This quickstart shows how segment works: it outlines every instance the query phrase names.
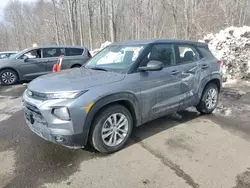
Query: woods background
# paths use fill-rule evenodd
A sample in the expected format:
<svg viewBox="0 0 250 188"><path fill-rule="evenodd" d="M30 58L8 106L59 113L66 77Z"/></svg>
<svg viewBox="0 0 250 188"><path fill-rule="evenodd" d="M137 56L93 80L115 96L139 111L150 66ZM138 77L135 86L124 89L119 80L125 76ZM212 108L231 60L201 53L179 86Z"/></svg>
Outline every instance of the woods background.
<svg viewBox="0 0 250 188"><path fill-rule="evenodd" d="M166 38L171 38L190 39L194 40L202 38L206 33L215 32L230 26L235 26L250 25L250 0L39 0L28 3L16 0L12 0L5 6L4 15L0 23L0 50L20 50L32 46L33 42L39 45L46 44L62 44L83 45L87 46L91 49L99 47L101 43L107 40L112 41L117 41L135 39Z"/></svg>

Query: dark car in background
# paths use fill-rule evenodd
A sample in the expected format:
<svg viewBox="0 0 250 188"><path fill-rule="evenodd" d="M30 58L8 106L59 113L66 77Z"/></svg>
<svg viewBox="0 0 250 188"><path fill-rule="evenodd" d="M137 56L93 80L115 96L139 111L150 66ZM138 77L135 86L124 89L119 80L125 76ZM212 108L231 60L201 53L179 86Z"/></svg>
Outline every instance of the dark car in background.
<svg viewBox="0 0 250 188"><path fill-rule="evenodd" d="M87 61L92 57L89 51L86 47L78 46L57 46L59 45L54 46L45 46L37 47L26 49L14 55L7 59L0 60L0 83L6 85L10 85L14 84L19 81L27 81L32 80L37 77L52 72L53 65L58 61L59 56L64 55L62 65L62 69L68 69L73 68L80 67Z"/></svg>
<svg viewBox="0 0 250 188"><path fill-rule="evenodd" d="M7 59L14 55L18 53L18 51L3 51L5 52L0 52L0 60L3 59Z"/></svg>

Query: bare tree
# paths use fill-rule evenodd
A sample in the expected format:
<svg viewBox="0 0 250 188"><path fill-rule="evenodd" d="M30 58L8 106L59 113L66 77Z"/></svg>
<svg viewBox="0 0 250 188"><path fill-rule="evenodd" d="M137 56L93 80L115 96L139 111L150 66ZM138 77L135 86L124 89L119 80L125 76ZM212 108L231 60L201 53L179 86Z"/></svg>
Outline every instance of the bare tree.
<svg viewBox="0 0 250 188"><path fill-rule="evenodd" d="M110 36L111 42L114 42L116 39L115 27L114 18L114 5L113 0L110 0L110 11L109 15L110 29Z"/></svg>
<svg viewBox="0 0 250 188"><path fill-rule="evenodd" d="M93 34L92 29L93 31L92 27L93 29L93 10L91 8L90 4L90 0L87 0L87 6L88 14L88 18L89 30L88 28L89 36L89 46L91 50L93 47Z"/></svg>
<svg viewBox="0 0 250 188"><path fill-rule="evenodd" d="M1 50L14 49L23 49L30 46L34 43L43 44L48 44L52 43L59 44L87 45L91 49L98 47L106 40L116 41L132 39L169 38L191 39L195 40L200 38L210 32L216 32L226 27L233 26L237 26L250 25L250 0L205 0L162 0L158 1L150 0L56 0L38 0L31 4L20 0L14 0L7 3L4 12L4 19L1 23L0 34L0 46Z"/></svg>
<svg viewBox="0 0 250 188"><path fill-rule="evenodd" d="M60 43L59 38L59 32L58 27L57 14L55 0L52 0L54 13L55 28L56 30L56 43L59 44Z"/></svg>

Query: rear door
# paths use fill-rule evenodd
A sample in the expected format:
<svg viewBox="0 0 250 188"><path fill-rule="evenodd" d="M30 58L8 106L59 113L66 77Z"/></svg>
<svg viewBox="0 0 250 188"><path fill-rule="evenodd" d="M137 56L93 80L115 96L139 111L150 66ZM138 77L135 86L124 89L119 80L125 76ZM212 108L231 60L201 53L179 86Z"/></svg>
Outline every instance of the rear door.
<svg viewBox="0 0 250 188"><path fill-rule="evenodd" d="M65 53L65 48L53 47L49 48L44 48L42 49L43 59L45 66L47 74L48 73L52 72L53 65L57 63L59 56L64 55Z"/></svg>
<svg viewBox="0 0 250 188"><path fill-rule="evenodd" d="M65 54L66 54L63 60L62 68L65 69L67 69L75 67L79 67L83 65L89 58L86 54L88 52L83 48L73 47L69 47L65 49Z"/></svg>
<svg viewBox="0 0 250 188"><path fill-rule="evenodd" d="M46 70L45 65L42 58L41 57L41 50L42 49L38 48L26 52L17 58L18 64L18 69L23 78L23 80L31 80L39 76L46 74ZM25 56L26 57L28 57L28 61L24 61Z"/></svg>
<svg viewBox="0 0 250 188"><path fill-rule="evenodd" d="M201 72L200 62L202 58L201 56L196 49L195 46L186 44L177 44L176 47L176 56L178 68L180 72L179 77L180 75L181 83L181 96L180 98L182 102L180 109L184 109L195 104L198 92L199 84L200 80Z"/></svg>

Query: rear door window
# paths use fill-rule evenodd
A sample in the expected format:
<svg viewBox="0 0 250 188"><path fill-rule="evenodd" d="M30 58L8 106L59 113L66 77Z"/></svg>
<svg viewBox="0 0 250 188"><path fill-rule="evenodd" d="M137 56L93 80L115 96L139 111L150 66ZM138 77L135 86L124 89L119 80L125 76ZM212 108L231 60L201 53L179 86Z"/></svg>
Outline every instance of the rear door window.
<svg viewBox="0 0 250 188"><path fill-rule="evenodd" d="M195 62L199 60L200 58L199 54L196 49L191 46L187 45L178 45L178 52L177 50L178 55L177 56L178 60L178 64L182 64Z"/></svg>
<svg viewBox="0 0 250 188"><path fill-rule="evenodd" d="M43 58L56 57L58 57L65 54L65 49L63 48L43 48Z"/></svg>
<svg viewBox="0 0 250 188"><path fill-rule="evenodd" d="M84 50L85 49L77 48L66 48L66 56L78 56L83 54Z"/></svg>

